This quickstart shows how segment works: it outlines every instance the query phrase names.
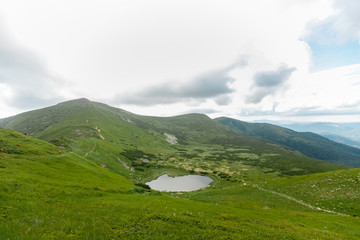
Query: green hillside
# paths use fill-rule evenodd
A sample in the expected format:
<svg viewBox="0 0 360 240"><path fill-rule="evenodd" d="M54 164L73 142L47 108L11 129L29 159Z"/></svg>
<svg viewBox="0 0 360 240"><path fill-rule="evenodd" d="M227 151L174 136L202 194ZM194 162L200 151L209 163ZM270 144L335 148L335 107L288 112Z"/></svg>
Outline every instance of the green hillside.
<svg viewBox="0 0 360 240"><path fill-rule="evenodd" d="M124 166L114 170L90 160L73 152L65 152L69 147L62 148L8 129L0 129L0 239L355 239L360 238L360 218L339 215L311 209L291 200L256 187L259 182L272 182L267 186L272 189L277 181L286 181L307 184L309 176L302 183L300 177L280 178L270 174L264 175L254 170L248 170L247 174L232 181L213 175L215 182L209 189L183 194L165 194L139 187L117 172L128 171ZM103 140L96 133L90 136L100 142ZM321 177L335 173L316 174L314 178ZM340 173L358 174L350 169ZM360 183L356 182L348 187L358 187ZM340 184L347 184L346 180ZM356 208L360 205L352 204ZM97 153L97 147L93 150ZM352 201L358 201L354 197Z"/></svg>
<svg viewBox="0 0 360 240"><path fill-rule="evenodd" d="M216 121L220 122L235 131L250 136L254 136L274 142L295 149L309 157L334 162L354 167L360 167L360 149L335 142L316 134L308 132L297 132L289 129L266 123L249 123L229 118L224 117L220 118L217 118Z"/></svg>
<svg viewBox="0 0 360 240"><path fill-rule="evenodd" d="M298 176L290 178L273 179L261 184L267 189L271 189L282 193L289 194L297 198L307 202L315 206L344 213L353 216L360 217L360 210L359 206L360 192L359 186L360 182L360 169L353 169L349 170L344 170L322 173L302 176Z"/></svg>
<svg viewBox="0 0 360 240"><path fill-rule="evenodd" d="M13 129L52 143L65 149L69 152L74 152L100 165L104 165L114 171L129 177L134 174L126 170L122 167L127 165L138 173L136 181L145 182L144 178L160 173L156 169L172 168L184 172L195 172L213 174L227 178L241 174L244 170L253 169L279 175L299 175L347 168L343 166L309 158L292 149L253 137L246 136L235 132L223 125L202 114L191 114L173 117L157 117L141 116L103 104L90 101L86 99L79 99L58 104L54 106L17 115L0 121L0 126Z"/></svg>

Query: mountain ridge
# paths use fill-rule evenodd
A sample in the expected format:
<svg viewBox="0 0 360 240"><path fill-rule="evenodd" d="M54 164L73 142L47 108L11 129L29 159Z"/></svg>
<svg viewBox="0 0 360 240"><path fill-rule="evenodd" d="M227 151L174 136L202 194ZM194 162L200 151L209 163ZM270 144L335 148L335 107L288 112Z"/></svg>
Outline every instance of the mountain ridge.
<svg viewBox="0 0 360 240"><path fill-rule="evenodd" d="M234 174L238 171L231 170L231 165L242 163L252 167L271 169L278 174L294 175L339 169L345 167L307 158L295 150L257 138L234 132L227 127L203 114L188 114L171 117L158 117L137 115L123 110L82 98L65 102L49 107L17 115L1 121L0 126L17 130L46 141L65 147L100 164L105 164L115 171L124 172L122 165L117 159L125 159L129 165L140 170L146 170L151 164L162 164L173 167L182 167L189 171L208 172L210 168L223 169L218 165L220 161L227 166L226 174ZM138 161L144 155L153 157L149 164L145 164Z"/></svg>
<svg viewBox="0 0 360 240"><path fill-rule="evenodd" d="M233 130L249 136L254 136L296 149L306 155L306 156L328 161L332 161L354 167L360 167L360 149L343 144L332 141L320 135L310 132L299 132L272 124L266 123L250 123L226 117L216 118L215 120L229 127Z"/></svg>

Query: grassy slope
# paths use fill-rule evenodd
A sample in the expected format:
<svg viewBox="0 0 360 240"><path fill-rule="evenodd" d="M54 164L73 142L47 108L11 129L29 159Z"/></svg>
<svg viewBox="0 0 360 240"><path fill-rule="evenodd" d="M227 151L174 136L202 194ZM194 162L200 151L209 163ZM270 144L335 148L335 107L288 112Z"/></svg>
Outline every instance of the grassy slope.
<svg viewBox="0 0 360 240"><path fill-rule="evenodd" d="M257 138L245 136L234 132L228 128L204 115L198 114L191 114L167 118L140 116L99 103L92 102L86 99L78 99L35 111L25 113L6 119L1 120L0 125L7 128L11 128L54 143L89 159L101 165L105 164L109 168L122 174L130 174L123 168L119 158L140 171L156 167L170 167L181 168L186 171L211 172L218 166L217 171L232 175L240 172L239 164L248 166L248 168L259 167L280 175L296 175L340 169L345 167L308 158L291 149L268 142ZM173 145L167 142L165 133L176 137L178 144ZM144 164L138 160L145 156L149 156L150 164Z"/></svg>
<svg viewBox="0 0 360 240"><path fill-rule="evenodd" d="M295 177L289 178L273 179L261 184L263 186L268 189L274 190L281 193L289 194L314 206L324 208L330 210L339 212L358 217L360 216L360 210L359 206L360 200L360 169L350 169L348 170L343 170Z"/></svg>
<svg viewBox="0 0 360 240"><path fill-rule="evenodd" d="M0 155L0 239L110 239L114 238L145 239L290 239L351 239L360 238L359 219L312 211L278 196L255 189L250 186L223 180L219 180L216 186L207 190L181 195L162 194L136 187L128 180L107 168L103 168L84 158L72 153L68 153L47 143L23 135L12 130L0 129L1 150Z"/></svg>
<svg viewBox="0 0 360 240"><path fill-rule="evenodd" d="M262 123L249 123L229 118L224 117L216 119L216 120L221 123L240 133L250 136L255 136L287 146L295 149L310 157L343 164L354 167L360 167L360 149L335 142L316 134L308 132L298 132L285 128L270 124Z"/></svg>

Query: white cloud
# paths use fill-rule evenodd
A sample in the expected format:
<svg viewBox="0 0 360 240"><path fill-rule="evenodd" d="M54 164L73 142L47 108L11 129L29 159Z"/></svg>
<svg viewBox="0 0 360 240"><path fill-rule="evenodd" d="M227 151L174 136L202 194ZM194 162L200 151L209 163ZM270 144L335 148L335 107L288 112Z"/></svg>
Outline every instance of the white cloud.
<svg viewBox="0 0 360 240"><path fill-rule="evenodd" d="M333 0L333 10L331 14L325 18L317 21L312 21L309 27L309 31L306 37L308 40L315 41L321 44L341 44L347 41L356 40L360 42L360 16L359 12L360 8L360 2L357 0Z"/></svg>
<svg viewBox="0 0 360 240"><path fill-rule="evenodd" d="M360 89L360 65L352 65L349 66L332 69L309 74L306 79L294 79L290 90L287 91L285 98L287 102L282 104L282 107L279 106L279 111L292 111L303 108L312 108L312 111L338 111L341 113L342 110L350 108L353 113L358 112L359 108L358 108L360 101L359 95Z"/></svg>
<svg viewBox="0 0 360 240"><path fill-rule="evenodd" d="M37 56L30 52L13 44L4 35L1 27L0 29L0 106L1 112L0 116L5 116L18 110L28 110L63 100L58 91L63 81L62 81L51 74L43 63Z"/></svg>
<svg viewBox="0 0 360 240"><path fill-rule="evenodd" d="M246 106L240 109L234 116L243 118L249 120L261 120L265 119L278 120L319 121L360 121L360 98L358 93L360 92L360 64L358 64L308 74L304 75L294 75L291 80L289 87L285 93L275 96L269 96L268 99L253 107Z"/></svg>

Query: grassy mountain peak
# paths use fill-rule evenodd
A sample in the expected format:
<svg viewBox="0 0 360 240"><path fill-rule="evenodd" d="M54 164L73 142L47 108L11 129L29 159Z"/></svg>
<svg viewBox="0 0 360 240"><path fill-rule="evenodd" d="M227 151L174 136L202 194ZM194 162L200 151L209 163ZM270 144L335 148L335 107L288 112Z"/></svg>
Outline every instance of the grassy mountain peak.
<svg viewBox="0 0 360 240"><path fill-rule="evenodd" d="M79 99L61 103L54 106L24 113L2 120L0 126L17 130L65 148L98 163L106 166L120 173L124 173L123 162L140 171L144 171L156 165L183 169L187 171L205 172L209 173L215 171L229 176L242 173L240 169L253 168L260 168L275 174L296 175L315 172L320 172L344 168L343 166L307 158L295 150L264 140L233 131L227 127L203 114L188 114L171 117L155 117L138 115L100 103L90 101L86 99ZM147 163L140 161L144 156L150 156Z"/></svg>

